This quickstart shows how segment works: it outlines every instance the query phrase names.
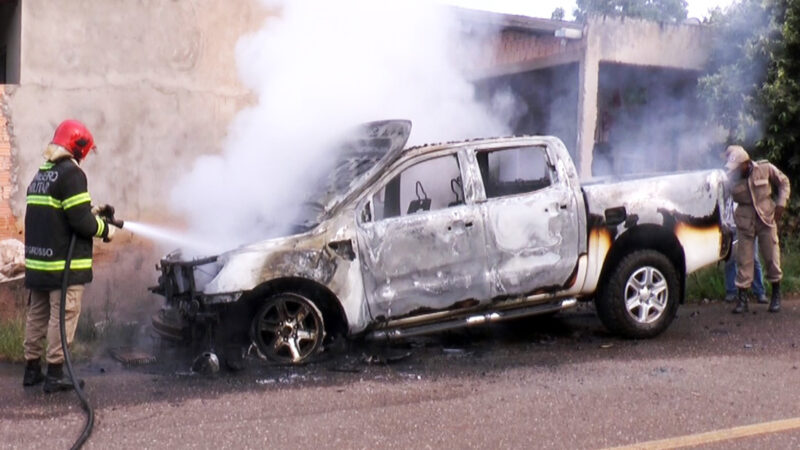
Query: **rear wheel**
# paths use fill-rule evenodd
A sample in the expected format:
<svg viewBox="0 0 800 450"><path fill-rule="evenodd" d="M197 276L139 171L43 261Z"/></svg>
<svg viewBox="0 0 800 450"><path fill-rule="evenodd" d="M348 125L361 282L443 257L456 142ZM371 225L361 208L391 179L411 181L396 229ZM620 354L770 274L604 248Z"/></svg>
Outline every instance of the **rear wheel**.
<svg viewBox="0 0 800 450"><path fill-rule="evenodd" d="M680 286L677 272L670 260L660 252L649 250L640 250L627 255L611 273L596 300L597 312L602 322L610 331L632 338L647 338L656 336L664 331L672 322L676 314L679 301Z"/></svg>
<svg viewBox="0 0 800 450"><path fill-rule="evenodd" d="M307 298L297 293L281 293L267 298L252 321L251 328L252 337L258 349L267 359L277 362L291 364L298 364L306 362L320 351L325 334L323 317L319 309Z"/></svg>

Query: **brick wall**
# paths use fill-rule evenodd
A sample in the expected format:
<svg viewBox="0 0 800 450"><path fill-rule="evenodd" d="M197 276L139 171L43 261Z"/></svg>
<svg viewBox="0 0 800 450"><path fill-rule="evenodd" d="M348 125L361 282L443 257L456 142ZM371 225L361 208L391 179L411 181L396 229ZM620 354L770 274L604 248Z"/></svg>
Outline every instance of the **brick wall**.
<svg viewBox="0 0 800 450"><path fill-rule="evenodd" d="M10 201L14 187L12 175L13 171L10 136L9 136L7 119L5 115L5 108L0 108L0 239L15 238L21 238L21 234L17 227L16 219L13 214ZM5 104L5 86L0 85L0 104Z"/></svg>
<svg viewBox="0 0 800 450"><path fill-rule="evenodd" d="M583 41L566 40L552 36L537 36L527 33L507 30L502 33L499 41L495 45L496 50L495 57L489 66L502 66L527 62L550 57L576 50L583 45Z"/></svg>

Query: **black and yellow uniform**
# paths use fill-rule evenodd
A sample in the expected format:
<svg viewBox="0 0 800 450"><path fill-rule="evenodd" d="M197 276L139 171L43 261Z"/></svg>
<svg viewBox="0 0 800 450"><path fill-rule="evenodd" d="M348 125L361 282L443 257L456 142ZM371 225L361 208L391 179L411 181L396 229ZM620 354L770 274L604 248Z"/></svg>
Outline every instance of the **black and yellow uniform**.
<svg viewBox="0 0 800 450"><path fill-rule="evenodd" d="M92 280L92 237L106 238L109 231L106 221L94 215L91 210L91 201L87 188L87 180L85 174L67 151L56 151L38 170L27 190L27 205L25 221L25 249L26 267L25 284L28 289L45 290L60 289L70 241L73 232L77 237L70 268L69 281L70 285L86 284Z"/></svg>

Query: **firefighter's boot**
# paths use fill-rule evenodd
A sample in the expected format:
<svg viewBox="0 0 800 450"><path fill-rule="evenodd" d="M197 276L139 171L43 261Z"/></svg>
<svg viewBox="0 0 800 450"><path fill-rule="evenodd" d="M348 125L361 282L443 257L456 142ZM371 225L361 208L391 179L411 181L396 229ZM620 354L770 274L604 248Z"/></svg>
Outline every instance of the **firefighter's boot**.
<svg viewBox="0 0 800 450"><path fill-rule="evenodd" d="M33 386L42 382L45 378L43 372L42 374L40 359L34 360L27 360L23 380L23 386L27 387L29 386Z"/></svg>
<svg viewBox="0 0 800 450"><path fill-rule="evenodd" d="M768 309L769 312L773 312L775 313L780 311L781 305L780 282L772 282L772 290L770 303Z"/></svg>
<svg viewBox="0 0 800 450"><path fill-rule="evenodd" d="M737 302L736 306L731 313L738 314L744 313L749 311L748 302L747 289L738 289Z"/></svg>
<svg viewBox="0 0 800 450"><path fill-rule="evenodd" d="M74 389L73 383L69 376L65 376L63 372L63 364L48 364L47 373L43 388L44 393L51 393L61 391L65 391ZM82 389L84 385L84 381L80 379L77 381Z"/></svg>

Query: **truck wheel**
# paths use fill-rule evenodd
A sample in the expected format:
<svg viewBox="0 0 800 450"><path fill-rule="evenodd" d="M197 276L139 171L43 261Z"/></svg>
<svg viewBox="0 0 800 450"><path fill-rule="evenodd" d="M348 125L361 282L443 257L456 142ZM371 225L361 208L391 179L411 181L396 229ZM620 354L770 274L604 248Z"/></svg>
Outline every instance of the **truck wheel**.
<svg viewBox="0 0 800 450"><path fill-rule="evenodd" d="M287 364L298 364L305 363L318 353L321 348L325 334L323 317L319 309L307 298L297 293L281 293L267 298L252 321L251 330L253 340L261 353L269 360Z"/></svg>
<svg viewBox="0 0 800 450"><path fill-rule="evenodd" d="M680 286L676 269L668 258L660 252L649 250L639 250L625 256L611 273L596 300L597 312L605 327L615 333L632 338L648 338L656 336L666 330L675 317L679 301Z"/></svg>

